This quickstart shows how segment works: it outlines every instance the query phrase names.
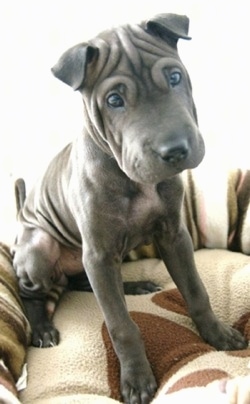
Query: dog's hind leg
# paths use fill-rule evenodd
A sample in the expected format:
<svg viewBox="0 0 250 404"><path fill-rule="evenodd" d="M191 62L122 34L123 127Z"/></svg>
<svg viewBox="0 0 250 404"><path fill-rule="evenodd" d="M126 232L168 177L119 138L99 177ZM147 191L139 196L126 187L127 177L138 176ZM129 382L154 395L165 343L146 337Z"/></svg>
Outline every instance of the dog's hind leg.
<svg viewBox="0 0 250 404"><path fill-rule="evenodd" d="M130 282L123 282L123 287L125 295L140 295L147 294L160 291L161 287L150 281L132 281ZM86 271L82 271L82 272L76 275L72 276L68 278L68 287L70 290L81 291L93 292L92 288L85 272Z"/></svg>
<svg viewBox="0 0 250 404"><path fill-rule="evenodd" d="M40 229L28 229L26 228L17 243L13 247L12 251L14 255L13 262L16 273L19 281L20 294L26 310L26 314L31 325L32 331L32 345L39 347L48 347L58 344L59 340L59 334L50 319L46 310L46 298L53 284L53 275L55 267L60 255L60 248L58 242L47 233Z"/></svg>

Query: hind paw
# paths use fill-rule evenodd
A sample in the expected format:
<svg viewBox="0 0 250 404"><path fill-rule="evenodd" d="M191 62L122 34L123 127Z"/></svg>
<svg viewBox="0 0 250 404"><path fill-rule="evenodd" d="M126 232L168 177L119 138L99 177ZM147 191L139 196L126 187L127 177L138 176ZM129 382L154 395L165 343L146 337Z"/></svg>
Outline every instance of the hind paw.
<svg viewBox="0 0 250 404"><path fill-rule="evenodd" d="M54 327L52 323L48 322L43 324L36 325L35 329L33 330L32 339L32 345L36 347L43 348L52 347L58 345L59 341L59 334L58 330Z"/></svg>
<svg viewBox="0 0 250 404"><path fill-rule="evenodd" d="M142 295L160 291L162 288L150 281L136 281L132 282L124 282L124 293L128 295Z"/></svg>

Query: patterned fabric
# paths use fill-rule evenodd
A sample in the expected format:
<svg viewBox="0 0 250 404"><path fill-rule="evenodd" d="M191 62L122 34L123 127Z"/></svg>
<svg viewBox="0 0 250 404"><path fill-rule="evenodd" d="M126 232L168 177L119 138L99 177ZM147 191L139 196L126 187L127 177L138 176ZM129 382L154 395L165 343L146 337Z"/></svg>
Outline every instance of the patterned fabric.
<svg viewBox="0 0 250 404"><path fill-rule="evenodd" d="M122 270L124 280L150 280L159 284L163 289L157 293L140 296L126 296L127 305L133 319L140 327L147 353L158 383L158 395L155 400L164 400L185 388L204 389L202 402L205 401L210 382L230 376L243 376L249 373L248 365L250 358L250 351L218 352L201 339L187 313L184 302L160 260L156 259L146 259L135 262L124 263ZM23 404L78 403L112 403L121 400L119 389L119 367L99 308L93 293L67 292L63 296L55 313L54 321L60 331L61 339L59 346L47 349L30 348L28 354L28 388L21 393L21 400ZM202 278L208 290L213 308L219 317L226 322L233 325L250 339L250 257L240 253L218 250L203 249L195 252L195 259ZM218 398L214 402L221 402Z"/></svg>
<svg viewBox="0 0 250 404"><path fill-rule="evenodd" d="M196 170L186 172L182 175L185 186L185 194L183 212L184 218L192 238L195 250L206 247L209 248L221 248L236 251L240 251L246 254L250 254L250 211L249 207L250 199L250 170L229 170L224 169L216 170L209 170L201 166Z"/></svg>
<svg viewBox="0 0 250 404"><path fill-rule="evenodd" d="M12 264L12 260L9 249L6 245L0 242L0 388L0 402L4 398L7 402L15 403L17 394L16 384L21 374L25 360L27 347L29 342L30 331L28 322L24 316L22 304L18 294L18 288L16 279ZM13 401L7 401L11 398Z"/></svg>

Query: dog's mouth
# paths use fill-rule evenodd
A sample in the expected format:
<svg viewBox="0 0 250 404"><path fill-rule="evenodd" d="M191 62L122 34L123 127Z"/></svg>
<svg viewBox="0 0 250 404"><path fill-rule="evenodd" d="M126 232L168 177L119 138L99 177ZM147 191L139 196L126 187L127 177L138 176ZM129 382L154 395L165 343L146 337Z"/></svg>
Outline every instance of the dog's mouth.
<svg viewBox="0 0 250 404"><path fill-rule="evenodd" d="M179 174L185 170L186 168L180 165L181 164L176 165L172 165L168 167L165 166L158 169L155 168L151 170L149 166L145 167L144 165L144 167L137 162L136 167L133 171L127 170L126 169L126 173L130 179L136 182L143 184L156 184L162 182L171 178Z"/></svg>

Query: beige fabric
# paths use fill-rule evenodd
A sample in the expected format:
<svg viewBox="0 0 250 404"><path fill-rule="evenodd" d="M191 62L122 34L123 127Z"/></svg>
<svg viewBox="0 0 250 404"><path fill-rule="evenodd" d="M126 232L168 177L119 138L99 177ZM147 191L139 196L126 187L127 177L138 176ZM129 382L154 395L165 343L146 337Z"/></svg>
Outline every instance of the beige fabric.
<svg viewBox="0 0 250 404"><path fill-rule="evenodd" d="M46 349L30 348L28 354L28 388L21 393L21 401L25 404L112 403L108 396L119 401L119 368L103 323L103 319L95 298L92 293L78 292L68 292L63 296L54 316L55 323L60 331L61 339L59 346ZM123 274L125 280L150 279L165 288L159 293L142 296L126 296L127 304L133 318L140 326L147 352L159 385L158 393L163 401L166 393L173 393L188 387L204 387L215 380L229 376L248 375L249 350L231 353L225 352L217 352L201 340L186 312L185 305L167 273L161 261L156 259L149 259L123 264ZM219 317L228 323L232 324L245 333L246 337L250 338L250 257L242 254L221 250L211 250L206 249L195 252L196 263L210 295L212 305Z"/></svg>

